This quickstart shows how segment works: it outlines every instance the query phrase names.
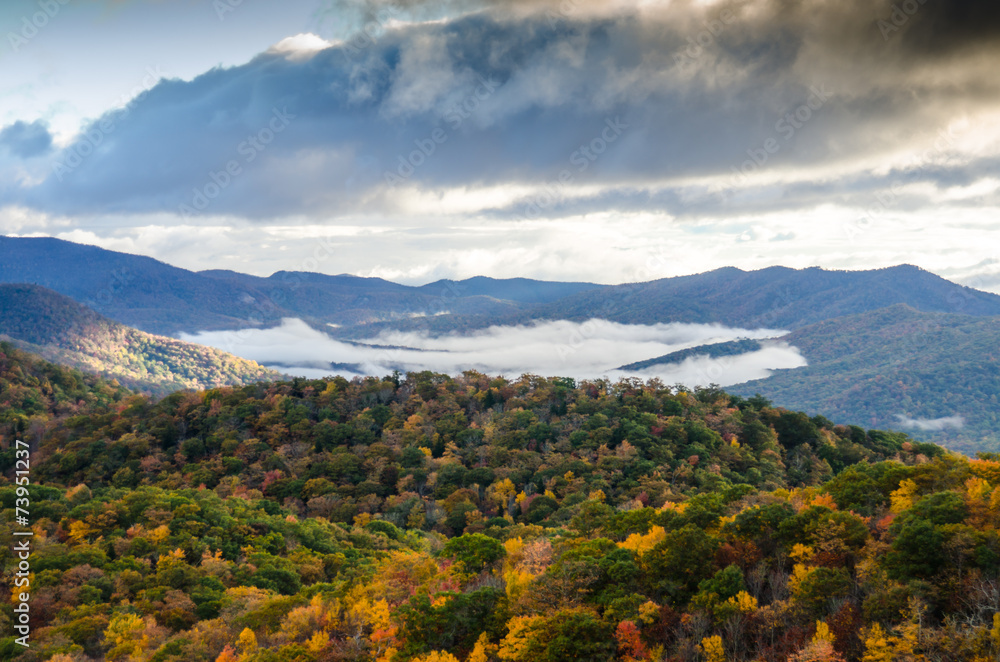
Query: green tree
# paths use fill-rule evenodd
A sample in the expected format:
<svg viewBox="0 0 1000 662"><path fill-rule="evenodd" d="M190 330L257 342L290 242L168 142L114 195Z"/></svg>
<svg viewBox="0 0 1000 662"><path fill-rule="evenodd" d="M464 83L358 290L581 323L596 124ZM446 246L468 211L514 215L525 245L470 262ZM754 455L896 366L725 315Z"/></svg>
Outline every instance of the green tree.
<svg viewBox="0 0 1000 662"><path fill-rule="evenodd" d="M451 539L445 544L442 555L456 561L465 572L473 574L479 573L498 562L506 556L506 550L500 542L488 536L476 533L459 536Z"/></svg>

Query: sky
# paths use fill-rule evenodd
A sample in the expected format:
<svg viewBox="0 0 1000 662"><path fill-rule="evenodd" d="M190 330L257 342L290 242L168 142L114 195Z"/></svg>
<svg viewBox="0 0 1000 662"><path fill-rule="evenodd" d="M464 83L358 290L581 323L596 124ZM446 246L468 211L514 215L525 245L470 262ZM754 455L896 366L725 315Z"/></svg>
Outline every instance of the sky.
<svg viewBox="0 0 1000 662"><path fill-rule="evenodd" d="M1000 4L963 0L611 0L508 1L334 0L9 0L0 4L0 233L23 236L51 236L149 256L189 269L225 268L260 275L311 263L318 246L336 248L319 270L379 277L410 284L478 275L619 283L696 273L724 266L863 269L911 263L970 286L1000 293L1000 79L994 73L1000 49Z"/></svg>

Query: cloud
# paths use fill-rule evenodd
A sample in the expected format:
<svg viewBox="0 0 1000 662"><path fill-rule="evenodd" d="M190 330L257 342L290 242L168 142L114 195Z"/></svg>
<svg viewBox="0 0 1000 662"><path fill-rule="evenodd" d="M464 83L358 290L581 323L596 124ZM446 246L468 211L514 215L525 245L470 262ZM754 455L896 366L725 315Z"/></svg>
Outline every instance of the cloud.
<svg viewBox="0 0 1000 662"><path fill-rule="evenodd" d="M941 188L962 177L976 150L1000 141L999 84L991 72L997 49L995 12L970 2L920 4L891 34L883 35L878 21L893 20L893 2L732 0L710 3L679 0L668 3L525 2L433 3L397 3L397 16L380 24L377 32L335 42L300 34L241 66L214 70L190 81L166 80L133 101L127 113L102 116L52 160L57 169L41 184L7 188L6 201L61 214L185 213L260 219L305 215L335 218L351 214L400 215L463 191L470 209L509 218L535 206L541 215L625 208L722 213L733 205L766 210L809 207L831 198L873 196L872 181L910 162L900 144L917 153L931 148L941 129L963 118L980 139L977 147L954 146L955 160L918 175ZM1000 163L980 161L978 175L1000 174ZM751 170L749 180L733 182L733 170ZM279 133L273 126L277 114L288 120ZM746 188L759 199L742 198Z"/></svg>
<svg viewBox="0 0 1000 662"><path fill-rule="evenodd" d="M283 39L268 49L267 54L281 54L293 60L300 59L307 59L319 51L331 47L331 43L311 33L300 33L300 34Z"/></svg>
<svg viewBox="0 0 1000 662"><path fill-rule="evenodd" d="M517 376L524 373L582 378L638 376L644 378L659 377L668 383L683 383L689 386L716 384L727 385L768 376L771 369L800 367L806 364L798 350L785 344L773 344L758 352L716 360L698 355L681 363L628 372L618 371L614 367L694 346L744 337L767 338L784 333L778 330L731 329L717 325L680 324L626 325L595 319L582 323L558 321L513 327L494 327L469 334L450 334L436 337L423 333L387 331L359 343L339 342L297 320L289 319L273 329L185 334L182 339L216 347L279 369L286 373L313 376L321 374L387 374L396 368L405 371L430 370L454 375L466 370Z"/></svg>
<svg viewBox="0 0 1000 662"><path fill-rule="evenodd" d="M8 152L20 158L27 159L46 154L52 148L52 137L45 122L39 120L31 123L27 123L23 121L17 121L0 130L0 147L6 148Z"/></svg>
<svg viewBox="0 0 1000 662"><path fill-rule="evenodd" d="M949 428L960 429L964 427L965 419L960 416L945 417L932 419L920 418L913 418L903 415L896 415L901 427L916 429L923 431L942 431Z"/></svg>
<svg viewBox="0 0 1000 662"><path fill-rule="evenodd" d="M640 371L615 373L621 376L656 377L668 384L683 384L690 387L714 385L727 386L769 377L775 369L791 369L807 366L807 361L796 347L783 343L774 343L759 350L730 357L712 358L706 355L700 355L688 358L679 363L654 366Z"/></svg>

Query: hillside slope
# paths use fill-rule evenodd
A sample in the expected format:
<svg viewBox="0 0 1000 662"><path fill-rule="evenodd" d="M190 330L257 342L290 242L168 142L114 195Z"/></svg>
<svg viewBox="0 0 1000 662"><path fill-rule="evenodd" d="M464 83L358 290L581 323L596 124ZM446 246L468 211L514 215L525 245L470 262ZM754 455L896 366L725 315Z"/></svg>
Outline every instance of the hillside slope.
<svg viewBox="0 0 1000 662"><path fill-rule="evenodd" d="M24 530L22 488L13 483L18 453L31 452L31 647L17 646L12 627L0 634L0 659L39 662L46 660L216 660L332 662L496 660L519 662L678 660L890 660L894 650L915 651L914 659L978 662L1000 656L995 589L998 576L1000 457L962 458L899 434L843 426L710 389L680 392L655 382L551 379L528 375L514 381L468 372L457 379L429 372L359 380L300 380L176 394L155 403L70 371L0 348L0 522ZM17 551L0 547L0 566L17 568ZM0 606L0 621L12 623L16 601Z"/></svg>
<svg viewBox="0 0 1000 662"><path fill-rule="evenodd" d="M697 346L677 351L651 359L635 362L621 366L618 370L631 371L640 371L658 365L680 363L690 358L705 356L715 359L759 351L764 345L762 341L751 339L742 338L735 340Z"/></svg>
<svg viewBox="0 0 1000 662"><path fill-rule="evenodd" d="M38 417L43 419L92 414L101 415L135 394L124 387L102 377L52 363L37 356L22 351L9 342L0 341L0 440L8 440L11 435L31 433L30 422ZM41 435L42 429L36 428L32 433ZM38 441L37 435L30 441Z"/></svg>
<svg viewBox="0 0 1000 662"><path fill-rule="evenodd" d="M727 388L732 392L746 394L759 393L781 405L857 425L906 430L915 436L968 452L1000 449L1000 318L923 313L902 304L877 311L838 318L800 329L782 339L799 348L809 362L809 367L777 371L771 377Z"/></svg>
<svg viewBox="0 0 1000 662"><path fill-rule="evenodd" d="M101 374L135 389L159 395L180 389L200 389L228 385L240 385L261 380L280 378L279 374L255 363L215 349L145 333L110 320L60 294L36 285L0 285L0 334L22 348L57 363Z"/></svg>

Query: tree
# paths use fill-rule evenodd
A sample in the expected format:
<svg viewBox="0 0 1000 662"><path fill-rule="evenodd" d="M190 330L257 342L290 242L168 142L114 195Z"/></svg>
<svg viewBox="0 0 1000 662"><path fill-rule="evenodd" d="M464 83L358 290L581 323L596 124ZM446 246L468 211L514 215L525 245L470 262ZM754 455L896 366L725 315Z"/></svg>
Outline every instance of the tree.
<svg viewBox="0 0 1000 662"><path fill-rule="evenodd" d="M542 662L611 662L614 658L616 650L613 628L588 610L571 610L552 616L547 623L544 651L538 659Z"/></svg>
<svg viewBox="0 0 1000 662"><path fill-rule="evenodd" d="M620 622L616 630L615 635L618 645L619 652L624 662L638 662L643 660L647 660L649 655L643 642L638 628L633 621L626 620Z"/></svg>
<svg viewBox="0 0 1000 662"><path fill-rule="evenodd" d="M704 662L726 662L724 648L721 636L715 635L703 639L699 647L700 651L703 656Z"/></svg>
<svg viewBox="0 0 1000 662"><path fill-rule="evenodd" d="M684 602L696 591L699 582L711 575L714 554L720 542L692 523L682 528L668 533L665 539L650 552L643 557L643 562L658 591L670 595L678 602Z"/></svg>
<svg viewBox="0 0 1000 662"><path fill-rule="evenodd" d="M149 642L142 636L145 626L142 617L131 613L120 613L113 617L104 633L105 639L112 647L107 656L111 660L135 656L145 649Z"/></svg>
<svg viewBox="0 0 1000 662"><path fill-rule="evenodd" d="M910 516L893 525L896 535L892 542L892 551L886 556L886 565L890 575L898 579L925 578L933 576L941 566L944 559L942 549L944 537L941 531L931 522L920 517Z"/></svg>
<svg viewBox="0 0 1000 662"><path fill-rule="evenodd" d="M436 650L454 651L464 656L471 652L481 634L485 632L489 636L499 636L506 614L506 596L494 588L483 588L467 593L439 593L433 601L426 595L416 596L398 609L397 616L401 622L399 634L399 649L401 654L413 656Z"/></svg>
<svg viewBox="0 0 1000 662"><path fill-rule="evenodd" d="M441 555L454 559L461 566L463 571L472 574L477 574L492 566L506 556L506 551L503 545L495 539L482 534L475 533L460 536L449 540L445 545Z"/></svg>

